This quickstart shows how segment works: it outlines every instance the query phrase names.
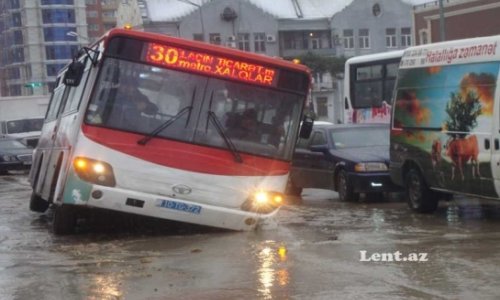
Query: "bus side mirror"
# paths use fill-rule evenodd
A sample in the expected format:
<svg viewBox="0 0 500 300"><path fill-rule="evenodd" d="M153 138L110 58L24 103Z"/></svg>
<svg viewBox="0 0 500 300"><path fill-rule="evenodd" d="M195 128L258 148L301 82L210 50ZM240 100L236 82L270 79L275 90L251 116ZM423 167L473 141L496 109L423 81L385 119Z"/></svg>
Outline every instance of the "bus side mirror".
<svg viewBox="0 0 500 300"><path fill-rule="evenodd" d="M64 79L63 81L65 85L70 86L78 86L82 78L85 66L83 63L78 61L74 60L69 66L65 74Z"/></svg>
<svg viewBox="0 0 500 300"><path fill-rule="evenodd" d="M345 108L346 110L350 108L349 107L348 99L349 98L345 97L345 104L344 102Z"/></svg>
<svg viewBox="0 0 500 300"><path fill-rule="evenodd" d="M299 136L300 138L307 139L310 137L312 130L314 121L312 118L305 116L300 129Z"/></svg>

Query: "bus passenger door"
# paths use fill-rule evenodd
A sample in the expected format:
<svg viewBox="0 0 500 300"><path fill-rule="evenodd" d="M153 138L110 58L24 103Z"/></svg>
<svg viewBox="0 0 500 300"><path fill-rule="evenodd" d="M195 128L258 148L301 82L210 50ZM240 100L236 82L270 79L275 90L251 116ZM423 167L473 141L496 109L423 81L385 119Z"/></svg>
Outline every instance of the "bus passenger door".
<svg viewBox="0 0 500 300"><path fill-rule="evenodd" d="M56 169L57 169L58 158L61 147L57 140L61 112L67 97L69 89L64 84L60 83L55 89L46 114L45 122L39 142L37 153L38 157L37 160L41 160L41 166L38 172L40 174L34 179L38 184L36 190L37 192L43 199L50 200L55 189L55 183L54 181L57 177Z"/></svg>

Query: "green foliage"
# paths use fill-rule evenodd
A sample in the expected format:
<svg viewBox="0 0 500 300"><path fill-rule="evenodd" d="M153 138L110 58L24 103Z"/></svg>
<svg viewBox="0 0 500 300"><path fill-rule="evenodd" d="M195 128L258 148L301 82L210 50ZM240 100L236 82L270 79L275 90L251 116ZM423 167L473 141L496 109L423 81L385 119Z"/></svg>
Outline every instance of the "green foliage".
<svg viewBox="0 0 500 300"><path fill-rule="evenodd" d="M470 130L477 126L477 118L481 113L481 104L479 98L475 92L468 92L464 100L462 95L453 93L450 94L450 100L446 106L446 112L448 115L445 125L448 131L452 131L452 133L448 133L449 136L464 138ZM466 132L457 134L453 132Z"/></svg>
<svg viewBox="0 0 500 300"><path fill-rule="evenodd" d="M311 69L313 73L322 73L329 72L333 76L340 73L344 73L344 67L346 59L345 57L334 57L322 56L315 54L311 52L308 52L304 54L297 57L301 63L305 65Z"/></svg>

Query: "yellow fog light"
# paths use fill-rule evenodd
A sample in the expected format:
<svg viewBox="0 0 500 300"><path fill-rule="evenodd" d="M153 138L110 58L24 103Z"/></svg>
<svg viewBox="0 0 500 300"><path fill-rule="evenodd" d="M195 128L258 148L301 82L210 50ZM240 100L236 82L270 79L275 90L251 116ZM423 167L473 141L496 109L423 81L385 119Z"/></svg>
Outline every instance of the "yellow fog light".
<svg viewBox="0 0 500 300"><path fill-rule="evenodd" d="M96 184L107 186L115 186L116 184L113 171L111 165L105 162L99 161L85 157L75 157L73 161L74 170L79 177L83 180Z"/></svg>
<svg viewBox="0 0 500 300"><path fill-rule="evenodd" d="M241 208L246 211L253 211L261 213L269 213L273 211L282 205L284 201L284 197L281 193L272 191L265 191L259 190L250 195L250 197L242 204Z"/></svg>

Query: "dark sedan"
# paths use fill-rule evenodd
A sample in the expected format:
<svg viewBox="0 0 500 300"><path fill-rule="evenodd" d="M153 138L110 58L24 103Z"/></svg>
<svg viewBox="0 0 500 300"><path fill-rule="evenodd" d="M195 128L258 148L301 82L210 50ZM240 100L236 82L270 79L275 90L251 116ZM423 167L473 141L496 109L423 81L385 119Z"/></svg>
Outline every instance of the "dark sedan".
<svg viewBox="0 0 500 300"><path fill-rule="evenodd" d="M341 201L355 201L359 199L360 193L365 193L380 198L384 192L398 192L400 188L391 182L388 170L389 156L389 126L385 124L353 124L345 125L323 124L315 124L310 139L299 139L293 158L292 169L288 185L289 194L300 195L302 188L312 188L331 189L338 192Z"/></svg>
<svg viewBox="0 0 500 300"><path fill-rule="evenodd" d="M13 170L29 170L32 163L32 159L33 149L29 148L18 140L14 138L5 137L3 138L0 137L0 175L7 174L8 171Z"/></svg>

